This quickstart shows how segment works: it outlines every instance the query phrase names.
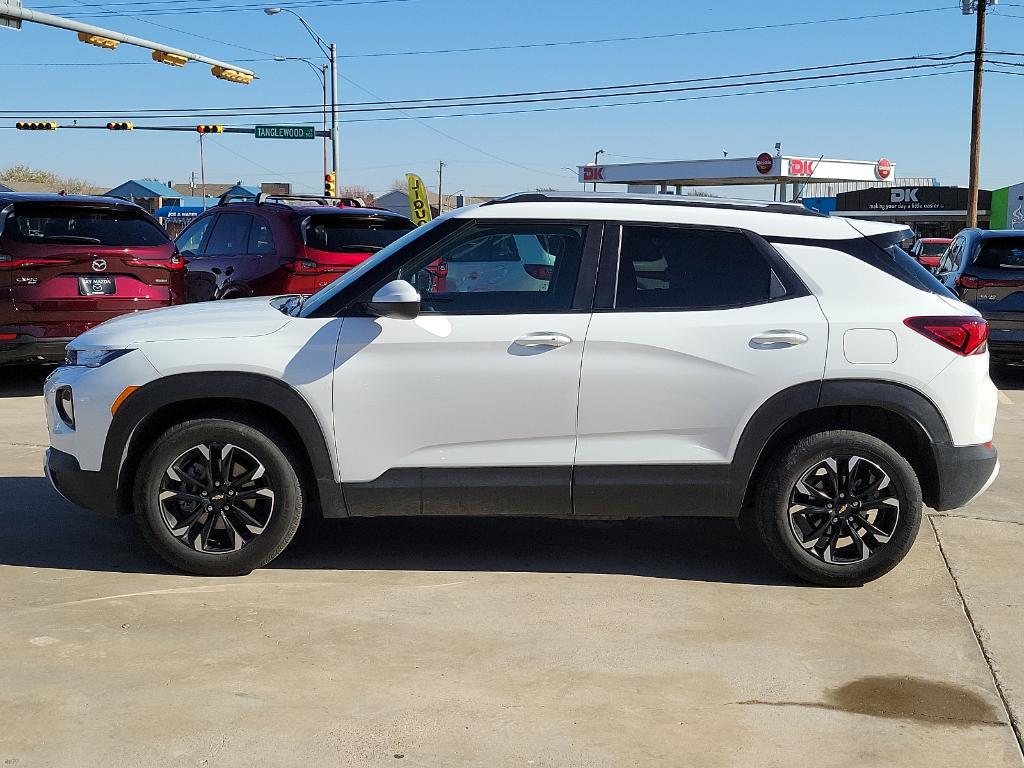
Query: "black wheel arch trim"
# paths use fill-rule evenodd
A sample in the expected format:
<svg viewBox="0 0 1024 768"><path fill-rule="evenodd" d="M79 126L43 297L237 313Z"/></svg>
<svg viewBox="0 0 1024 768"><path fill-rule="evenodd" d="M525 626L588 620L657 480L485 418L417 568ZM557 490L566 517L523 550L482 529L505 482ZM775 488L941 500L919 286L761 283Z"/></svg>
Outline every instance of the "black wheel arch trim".
<svg viewBox="0 0 1024 768"><path fill-rule="evenodd" d="M729 498L729 507L739 514L755 471L776 434L802 415L819 408L846 406L871 407L894 413L917 425L930 445L933 453L932 459L938 461L941 447L952 445L947 424L936 406L922 393L906 385L886 380L856 379L835 379L801 383L790 387L772 396L757 409L746 425L733 456Z"/></svg>
<svg viewBox="0 0 1024 768"><path fill-rule="evenodd" d="M137 429L164 407L194 403L201 407L204 402L230 400L267 409L289 424L297 436L308 459L322 510L344 508L341 487L336 478L327 435L304 397L289 384L266 375L243 372L195 372L166 376L144 385L127 397L114 416L107 434L102 461L102 471L118 479L118 495L123 499L122 481L129 453L134 451ZM122 502L120 511L128 511Z"/></svg>

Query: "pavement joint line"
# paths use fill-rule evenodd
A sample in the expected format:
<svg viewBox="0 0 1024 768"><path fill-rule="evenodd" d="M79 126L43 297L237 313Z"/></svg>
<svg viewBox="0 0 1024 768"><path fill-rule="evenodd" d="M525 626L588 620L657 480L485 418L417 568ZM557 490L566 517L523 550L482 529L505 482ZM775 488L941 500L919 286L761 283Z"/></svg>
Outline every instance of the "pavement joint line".
<svg viewBox="0 0 1024 768"><path fill-rule="evenodd" d="M1024 525L1024 521L998 519L968 515L963 515L944 513L929 513L928 518L946 518L962 520L974 520L986 522L1011 524L1020 526Z"/></svg>
<svg viewBox="0 0 1024 768"><path fill-rule="evenodd" d="M1020 757L1024 764L1024 734L1010 707L1007 695L995 671L993 661L984 643L969 606L942 544L938 529L932 516L928 517L938 549L960 601L963 610L989 671L994 686L1016 740ZM976 519L974 518L960 518L964 519Z"/></svg>

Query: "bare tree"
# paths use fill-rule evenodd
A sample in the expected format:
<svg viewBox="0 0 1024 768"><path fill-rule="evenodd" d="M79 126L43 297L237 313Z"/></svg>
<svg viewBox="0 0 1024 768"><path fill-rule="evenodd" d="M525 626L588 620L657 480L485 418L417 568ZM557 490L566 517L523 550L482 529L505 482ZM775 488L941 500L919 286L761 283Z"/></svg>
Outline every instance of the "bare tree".
<svg viewBox="0 0 1024 768"><path fill-rule="evenodd" d="M22 164L16 164L0 170L0 181L25 182L44 184L55 189L59 189L71 194L76 194L86 191L91 185L88 180L77 177L64 177L54 172L42 169L35 169Z"/></svg>
<svg viewBox="0 0 1024 768"><path fill-rule="evenodd" d="M361 198L370 208L376 204L376 197L367 187L360 185L351 185L345 187L339 188L337 193L339 197Z"/></svg>

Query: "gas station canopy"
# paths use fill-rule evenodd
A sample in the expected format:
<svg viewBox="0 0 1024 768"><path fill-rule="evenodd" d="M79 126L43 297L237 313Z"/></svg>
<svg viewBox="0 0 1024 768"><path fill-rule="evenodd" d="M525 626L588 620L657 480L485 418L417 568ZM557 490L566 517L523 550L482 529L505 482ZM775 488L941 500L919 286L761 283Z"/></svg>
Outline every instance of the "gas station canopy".
<svg viewBox="0 0 1024 768"><path fill-rule="evenodd" d="M699 160L593 165L578 166L578 174L580 183L593 183L659 186L666 193L670 186L784 185L788 183L803 184L810 182L874 182L885 181L895 177L895 165L885 158L874 161L844 160L817 157L773 155L766 152L756 157L730 158Z"/></svg>

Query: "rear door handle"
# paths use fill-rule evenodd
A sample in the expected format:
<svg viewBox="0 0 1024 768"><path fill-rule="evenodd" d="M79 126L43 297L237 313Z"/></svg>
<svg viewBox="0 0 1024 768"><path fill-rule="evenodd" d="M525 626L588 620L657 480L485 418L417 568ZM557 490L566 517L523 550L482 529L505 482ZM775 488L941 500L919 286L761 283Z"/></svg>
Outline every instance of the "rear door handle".
<svg viewBox="0 0 1024 768"><path fill-rule="evenodd" d="M519 346L526 347L539 347L543 346L556 347L561 347L569 344L573 341L569 336L561 333L553 332L539 332L528 334L515 339L514 343Z"/></svg>
<svg viewBox="0 0 1024 768"><path fill-rule="evenodd" d="M791 330L770 330L757 335L750 339L750 346L755 349L771 350L795 347L808 341L808 337L804 334L800 332Z"/></svg>

